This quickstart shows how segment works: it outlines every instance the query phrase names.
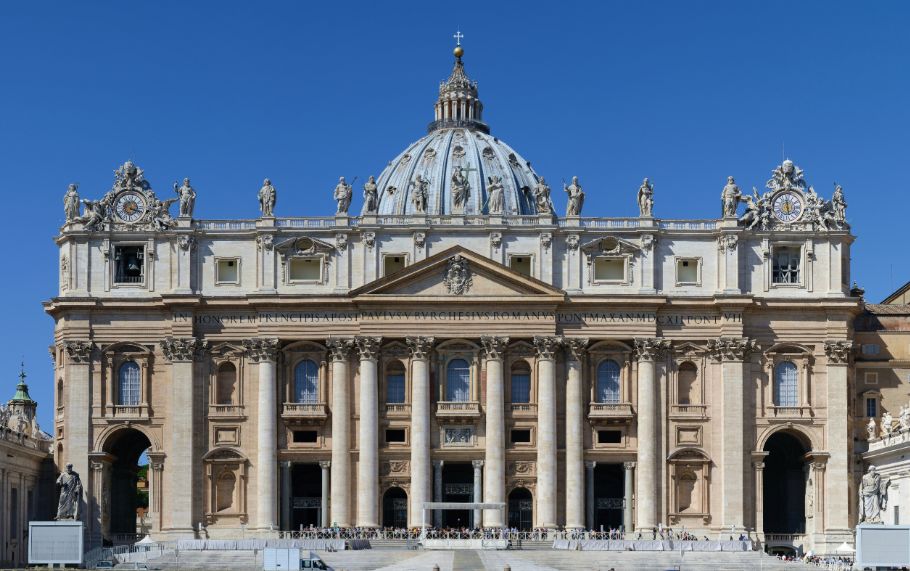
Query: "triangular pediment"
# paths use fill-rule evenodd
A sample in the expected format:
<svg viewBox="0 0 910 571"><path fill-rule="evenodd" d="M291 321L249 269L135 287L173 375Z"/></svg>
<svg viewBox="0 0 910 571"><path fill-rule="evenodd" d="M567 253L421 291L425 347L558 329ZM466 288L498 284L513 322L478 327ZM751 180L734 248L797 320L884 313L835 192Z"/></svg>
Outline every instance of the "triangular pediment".
<svg viewBox="0 0 910 571"><path fill-rule="evenodd" d="M538 296L543 301L561 301L565 295L563 291L539 280L520 273L461 246L455 246L396 272L352 291L350 295L359 298L396 296L454 298L486 298Z"/></svg>

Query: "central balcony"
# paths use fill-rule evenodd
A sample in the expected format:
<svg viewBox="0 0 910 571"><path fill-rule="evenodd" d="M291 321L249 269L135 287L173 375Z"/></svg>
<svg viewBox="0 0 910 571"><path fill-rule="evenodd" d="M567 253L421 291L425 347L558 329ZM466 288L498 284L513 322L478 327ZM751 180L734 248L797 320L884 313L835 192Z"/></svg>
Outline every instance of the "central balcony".
<svg viewBox="0 0 910 571"><path fill-rule="evenodd" d="M391 418L409 418L411 414L411 405L408 403L385 403L385 416Z"/></svg>
<svg viewBox="0 0 910 571"><path fill-rule="evenodd" d="M538 403L506 403L505 407L507 412L511 413L512 417L519 418L537 418Z"/></svg>
<svg viewBox="0 0 910 571"><path fill-rule="evenodd" d="M631 422L634 417L631 403L603 403L591 402L588 415L590 423L605 424L623 424Z"/></svg>
<svg viewBox="0 0 910 571"><path fill-rule="evenodd" d="M208 415L210 419L240 419L245 418L244 405L224 404L211 404L209 407L209 411Z"/></svg>
<svg viewBox="0 0 910 571"><path fill-rule="evenodd" d="M479 402L475 401L438 401L436 415L438 420L450 422L472 422L480 417L480 409Z"/></svg>
<svg viewBox="0 0 910 571"><path fill-rule="evenodd" d="M328 414L326 403L322 402L309 402L305 403L283 403L282 418L286 423L293 424L322 424L326 421Z"/></svg>

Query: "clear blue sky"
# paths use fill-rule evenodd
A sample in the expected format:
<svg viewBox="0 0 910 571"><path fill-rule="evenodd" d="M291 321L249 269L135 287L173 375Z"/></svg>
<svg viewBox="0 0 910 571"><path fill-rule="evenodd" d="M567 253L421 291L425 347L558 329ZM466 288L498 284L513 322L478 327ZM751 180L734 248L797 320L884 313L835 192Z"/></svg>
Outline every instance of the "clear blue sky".
<svg viewBox="0 0 910 571"><path fill-rule="evenodd" d="M762 186L785 150L821 194L829 198L835 181L844 185L854 234L853 275L875 302L910 278L907 250L906 173L910 119L908 64L910 2L454 2L77 2L0 2L0 182L5 198L2 298L6 303L0 347L0 400L12 395L20 359L24 357L44 428L51 429L52 379L48 350L54 326L39 304L57 291L57 254L52 240L63 218L61 198L69 182L79 182L82 197L99 197L112 185L112 170L129 157L140 165L155 188L167 196L173 181L188 175L198 192L197 218L256 217L255 192L268 175L279 191L278 215L324 215L334 212L330 194L338 176L374 175L404 147L424 134L439 83L451 71L454 30L464 32L466 70L478 82L491 130L521 152L551 182L578 174L587 192L586 215L634 216L636 189L645 175L654 182L658 217L716 217L725 176L734 175L741 187Z"/></svg>

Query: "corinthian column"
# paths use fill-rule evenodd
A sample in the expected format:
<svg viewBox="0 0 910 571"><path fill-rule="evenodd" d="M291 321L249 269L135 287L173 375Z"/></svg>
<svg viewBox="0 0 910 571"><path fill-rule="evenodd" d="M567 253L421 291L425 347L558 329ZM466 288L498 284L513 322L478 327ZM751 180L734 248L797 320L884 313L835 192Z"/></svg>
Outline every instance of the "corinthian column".
<svg viewBox="0 0 910 571"><path fill-rule="evenodd" d="M424 525L423 504L430 500L431 479L430 448L430 392L428 366L428 356L434 342L433 337L410 337L405 340L411 352L411 453L410 461L411 471L411 486L409 520L409 528Z"/></svg>
<svg viewBox="0 0 910 571"><path fill-rule="evenodd" d="M566 413L565 417L566 427L566 527L572 529L585 529L585 494L583 437L585 420L582 373L584 355L588 342L588 338L566 338L565 343L567 350Z"/></svg>
<svg viewBox="0 0 910 571"><path fill-rule="evenodd" d="M332 446L331 469L331 523L340 527L351 527L350 506L351 487L350 468L350 415L351 417L348 356L354 345L353 339L333 338L326 341L331 354L332 366Z"/></svg>
<svg viewBox="0 0 910 571"><path fill-rule="evenodd" d="M258 365L257 420L257 463L256 467L257 489L257 506L255 526L260 529L271 529L277 525L277 507L278 503L277 484L278 467L277 462L277 411L276 362L279 342L277 338L254 338L244 340L244 345L251 360Z"/></svg>
<svg viewBox="0 0 910 571"><path fill-rule="evenodd" d="M550 529L557 527L556 515L557 511L557 453L556 430L557 413L556 406L555 353L563 340L559 337L548 337L534 336L534 344L537 350L538 378L538 399L537 480L537 501L539 526Z"/></svg>
<svg viewBox="0 0 910 571"><path fill-rule="evenodd" d="M369 528L379 527L378 512L378 396L377 360L382 337L357 337L356 342L360 357L360 398L359 451L358 474L357 526Z"/></svg>
<svg viewBox="0 0 910 571"><path fill-rule="evenodd" d="M721 337L716 340L709 340L708 346L715 358L722 362L722 503L723 528L731 529L744 529L746 456L744 437L745 419L744 361L749 352L755 349L756 342L747 338L729 337Z"/></svg>
<svg viewBox="0 0 910 571"><path fill-rule="evenodd" d="M656 527L658 522L658 500L660 488L659 481L659 423L658 388L656 379L655 360L670 344L662 338L636 338L635 343L635 351L638 362L638 393L637 435L639 475L636 479L636 496L638 504L637 530L650 530Z"/></svg>
<svg viewBox="0 0 910 571"><path fill-rule="evenodd" d="M846 414L829 414L826 423L828 449L830 456L827 463L823 501L826 529L849 532L850 470L851 457L849 420ZM848 365L852 347L852 341L829 341L824 344L827 358L827 406L829 411L845 411L849 409ZM821 483L816 479L817 486Z"/></svg>
<svg viewBox="0 0 910 571"><path fill-rule="evenodd" d="M485 411L486 415L485 436L486 447L485 456L485 471L483 481L485 503L503 503L505 494L504 429L503 351L508 343L508 337L482 336L481 341L485 361L486 377L486 394ZM483 526L493 528L502 528L505 523L502 519L502 510L496 509L484 510Z"/></svg>
<svg viewBox="0 0 910 571"><path fill-rule="evenodd" d="M204 344L194 337L184 338L169 337L160 343L165 357L171 364L172 375L169 420L174 428L171 432L171 441L166 469L171 477L167 496L170 503L170 529L177 532L192 534L194 521L193 507L194 475L194 431L195 427L193 362L197 350L203 349Z"/></svg>

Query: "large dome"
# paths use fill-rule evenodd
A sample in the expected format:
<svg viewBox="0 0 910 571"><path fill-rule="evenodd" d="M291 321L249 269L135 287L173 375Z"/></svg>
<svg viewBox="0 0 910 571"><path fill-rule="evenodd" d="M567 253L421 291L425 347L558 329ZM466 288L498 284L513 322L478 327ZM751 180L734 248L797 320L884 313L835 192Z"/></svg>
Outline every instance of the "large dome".
<svg viewBox="0 0 910 571"><path fill-rule="evenodd" d="M376 181L379 195L378 215L422 214L415 203L414 196L420 186L426 189L426 208L423 213L429 215L476 215L489 213L489 185L500 177L503 190L503 215L536 215L537 209L533 191L539 179L527 161L508 145L489 134L489 128L481 120L483 106L477 96L477 84L465 76L460 52L456 52L457 59L451 76L440 85L439 98L435 105L435 121L429 125L429 134L413 143L388 164ZM457 190L467 187L466 199L459 205ZM456 175L464 178L460 181L452 181Z"/></svg>

